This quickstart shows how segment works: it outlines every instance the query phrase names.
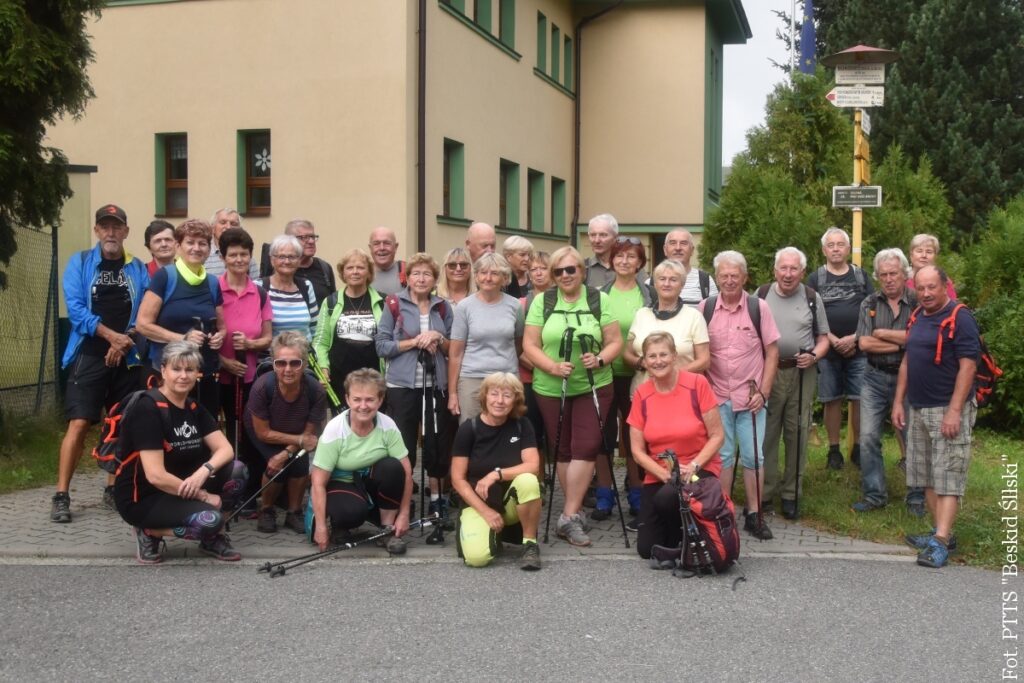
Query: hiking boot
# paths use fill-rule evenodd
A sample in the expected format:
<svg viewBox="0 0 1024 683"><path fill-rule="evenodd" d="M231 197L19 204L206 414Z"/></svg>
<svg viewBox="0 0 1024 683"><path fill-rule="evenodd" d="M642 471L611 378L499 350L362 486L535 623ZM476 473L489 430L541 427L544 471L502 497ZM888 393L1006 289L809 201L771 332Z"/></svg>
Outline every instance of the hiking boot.
<svg viewBox="0 0 1024 683"><path fill-rule="evenodd" d="M590 514L590 519L596 521L604 521L610 518L612 514L612 509L605 509L598 507Z"/></svg>
<svg viewBox="0 0 1024 683"><path fill-rule="evenodd" d="M595 489L596 505L594 511L590 516L594 521L603 521L609 519L612 514L612 510L616 502L613 490L609 487L600 486Z"/></svg>
<svg viewBox="0 0 1024 683"><path fill-rule="evenodd" d="M217 559L223 561L233 562L241 560L241 555L231 546L229 537L225 533L221 533L208 540L201 540L199 544L200 551Z"/></svg>
<svg viewBox="0 0 1024 683"><path fill-rule="evenodd" d="M284 525L287 528L299 534L305 534L305 525L304 514L300 511L288 511L285 518Z"/></svg>
<svg viewBox="0 0 1024 683"><path fill-rule="evenodd" d="M454 520L450 517L448 501L443 497L429 502L428 511L428 516L436 514L441 520L438 525L443 531L455 531L455 525Z"/></svg>
<svg viewBox="0 0 1024 683"><path fill-rule="evenodd" d="M112 511L116 511L116 506L114 494L114 486L110 485L105 487L103 492L102 499L103 505Z"/></svg>
<svg viewBox="0 0 1024 683"><path fill-rule="evenodd" d="M638 530L639 522L638 515L634 515L626 524L626 530L629 532L637 532Z"/></svg>
<svg viewBox="0 0 1024 683"><path fill-rule="evenodd" d="M933 568L940 568L946 565L949 555L949 551L948 547L936 538L931 536L927 545L918 555L917 560L917 565Z"/></svg>
<svg viewBox="0 0 1024 683"><path fill-rule="evenodd" d="M920 518L925 516L926 512L926 507L924 503L918 502L912 503L907 503L907 513L913 516Z"/></svg>
<svg viewBox="0 0 1024 683"><path fill-rule="evenodd" d="M864 513L880 509L886 506L883 504L878 504L867 500L863 500L855 503L851 506L851 510L858 513Z"/></svg>
<svg viewBox="0 0 1024 683"><path fill-rule="evenodd" d="M933 528L930 533L918 535L908 535L904 537L907 544L920 551L925 549L928 545L931 539L934 537L935 529ZM947 551L952 552L957 549L957 536L951 535L947 543Z"/></svg>
<svg viewBox="0 0 1024 683"><path fill-rule="evenodd" d="M269 507L263 509L260 513L256 528L258 532L269 533L274 533L278 531L276 516L276 512L273 507Z"/></svg>
<svg viewBox="0 0 1024 683"><path fill-rule="evenodd" d="M580 514L578 513L570 517L564 515L560 515L556 531L557 536L565 540L571 545L581 547L586 547L591 545L591 540L584 530Z"/></svg>
<svg viewBox="0 0 1024 683"><path fill-rule="evenodd" d="M70 508L70 498L68 492L56 492L52 498L51 513L51 521L58 523L70 523L72 519Z"/></svg>
<svg viewBox="0 0 1024 683"><path fill-rule="evenodd" d="M834 445L829 448L827 456L827 469L835 470L839 470L843 469L844 463L842 453L838 445Z"/></svg>
<svg viewBox="0 0 1024 683"><path fill-rule="evenodd" d="M851 451L850 456L850 462L856 467L860 470L860 447L859 443L855 443Z"/></svg>
<svg viewBox="0 0 1024 683"><path fill-rule="evenodd" d="M759 525L756 512L746 513L744 529L754 537L760 540L770 540L774 537L771 531L762 519Z"/></svg>
<svg viewBox="0 0 1024 683"><path fill-rule="evenodd" d="M140 564L156 564L163 561L163 557L161 551L161 546L163 542L161 538L148 535L143 528L134 527L134 532L136 537L137 551L136 555L137 559Z"/></svg>
<svg viewBox="0 0 1024 683"><path fill-rule="evenodd" d="M528 541L523 544L523 550L520 559L520 569L527 571L534 571L542 569L538 544L534 541Z"/></svg>
<svg viewBox="0 0 1024 683"><path fill-rule="evenodd" d="M385 548L390 555L402 555L406 553L407 547L407 542L403 539L393 535L392 536L377 539L376 544L380 547Z"/></svg>
<svg viewBox="0 0 1024 683"><path fill-rule="evenodd" d="M581 509L575 516L579 520L580 525L584 532L589 532L592 526L588 515L585 510Z"/></svg>
<svg viewBox="0 0 1024 683"><path fill-rule="evenodd" d="M783 517L788 520L796 520L799 516L795 500L781 499L781 509Z"/></svg>

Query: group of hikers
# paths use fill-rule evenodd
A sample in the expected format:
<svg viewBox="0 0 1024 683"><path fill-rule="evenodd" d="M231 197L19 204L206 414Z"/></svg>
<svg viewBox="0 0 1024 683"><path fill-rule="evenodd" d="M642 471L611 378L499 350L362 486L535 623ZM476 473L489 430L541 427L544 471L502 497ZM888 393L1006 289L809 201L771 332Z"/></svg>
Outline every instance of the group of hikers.
<svg viewBox="0 0 1024 683"><path fill-rule="evenodd" d="M825 264L807 275L807 256L792 246L775 252L774 280L747 294L747 259L735 250L716 254L712 274L692 267L694 236L682 229L666 234L664 259L647 274L648 255L641 239L619 235L615 218L604 213L589 221L590 259L569 245L541 253L523 235L508 236L498 254L493 226L477 222L439 261L425 252L397 260L398 240L388 227L371 231L367 249L350 249L332 266L316 256L318 236L310 220L294 220L262 250L262 270L236 210L222 208L210 221L151 222L144 237L154 259L146 264L124 251L129 225L121 207L106 204L96 212L96 247L71 256L62 279L72 331L62 363L70 372L64 405L68 424L51 512L53 522L72 521L69 486L89 428L107 414L105 433L118 450L103 498L134 530L139 562L160 563L166 537L197 540L201 551L226 562L241 559L224 530L230 518L255 519L258 532L276 533L282 506L284 528L307 536L321 551L345 542L367 521L390 531L376 539L390 554L403 554L415 512L413 472L420 454L423 513L457 535L457 550L468 566L487 566L508 543L518 544L522 569L540 570L539 532L545 486L563 491L554 533L572 546L589 546L590 523L618 512L641 557L681 543L680 482L717 481L727 501L738 477L745 494L742 527L754 538L767 541L776 499L785 518L798 519L814 394L822 401L830 448L826 466L838 469L848 460L862 470L862 495L851 507L864 515L889 503L880 443L886 416L892 420L905 461L908 511L934 519L931 532L907 536L923 566L942 567L955 547L953 520L964 488L975 409L974 378L980 347L976 323L935 261L939 242L929 234L915 237L908 251L890 247L875 254L872 276L849 262L850 236L830 227L821 238ZM847 458L839 447L842 404L848 402L855 443ZM611 458L616 449L626 464L621 493Z"/></svg>

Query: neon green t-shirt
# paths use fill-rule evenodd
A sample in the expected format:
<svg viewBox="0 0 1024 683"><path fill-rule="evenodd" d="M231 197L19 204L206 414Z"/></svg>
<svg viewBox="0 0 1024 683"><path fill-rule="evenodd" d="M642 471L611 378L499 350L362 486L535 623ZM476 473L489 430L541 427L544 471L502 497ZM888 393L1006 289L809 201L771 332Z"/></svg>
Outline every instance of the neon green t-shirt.
<svg viewBox="0 0 1024 683"><path fill-rule="evenodd" d="M352 481L352 472L369 467L385 457L400 459L407 457L408 453L397 425L390 417L382 413L377 413L377 425L367 436L359 436L353 432L348 419L349 411L345 410L329 422L320 437L313 461L313 466L332 473L330 479L348 482Z"/></svg>
<svg viewBox="0 0 1024 683"><path fill-rule="evenodd" d="M574 364L574 369L568 380L567 395L574 396L590 392L590 387L586 371L580 359L582 354L580 342L580 334L589 334L602 344L602 327L617 322L611 311L611 306L608 295L601 291L601 321L596 320L588 307L585 289L581 289L580 297L573 303L565 303L561 291L557 290L557 303L546 324L543 317L544 295L539 295L534 298L526 318L526 326L542 327L541 334L542 349L549 358L556 360L560 358L559 350L563 334L569 326L574 330L570 361ZM537 394L549 397L560 397L562 378L547 373L535 367L533 373L533 388ZM595 387L603 387L613 382L611 365L593 370Z"/></svg>
<svg viewBox="0 0 1024 683"><path fill-rule="evenodd" d="M629 291L621 291L613 285L608 293L610 304L610 312L619 322L622 339L626 339L636 313L643 305L643 297L638 285ZM633 377L635 370L625 362L622 352L612 363L612 371L615 376Z"/></svg>

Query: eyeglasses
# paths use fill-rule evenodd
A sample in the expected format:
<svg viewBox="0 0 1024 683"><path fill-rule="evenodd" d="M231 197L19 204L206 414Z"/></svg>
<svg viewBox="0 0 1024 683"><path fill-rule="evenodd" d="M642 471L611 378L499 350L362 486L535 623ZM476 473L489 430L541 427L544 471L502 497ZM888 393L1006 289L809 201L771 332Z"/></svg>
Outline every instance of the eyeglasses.
<svg viewBox="0 0 1024 683"><path fill-rule="evenodd" d="M571 276L577 274L578 267L574 265L570 266L556 268L552 269L552 272L555 277L561 277L564 273Z"/></svg>
<svg viewBox="0 0 1024 683"><path fill-rule="evenodd" d="M285 255L277 254L272 256L275 259L282 261L296 261L300 258L295 255Z"/></svg>
<svg viewBox="0 0 1024 683"><path fill-rule="evenodd" d="M320 236L316 234L308 234L306 235L295 236L300 242L316 242Z"/></svg>
<svg viewBox="0 0 1024 683"><path fill-rule="evenodd" d="M445 264L446 268L450 270L467 270L471 268L471 264L464 262L449 262Z"/></svg>
<svg viewBox="0 0 1024 683"><path fill-rule="evenodd" d="M616 241L620 244L629 244L638 246L642 244L641 239L633 237L619 236Z"/></svg>
<svg viewBox="0 0 1024 683"><path fill-rule="evenodd" d="M274 369L298 369L302 367L303 361L300 359L275 359L273 363Z"/></svg>

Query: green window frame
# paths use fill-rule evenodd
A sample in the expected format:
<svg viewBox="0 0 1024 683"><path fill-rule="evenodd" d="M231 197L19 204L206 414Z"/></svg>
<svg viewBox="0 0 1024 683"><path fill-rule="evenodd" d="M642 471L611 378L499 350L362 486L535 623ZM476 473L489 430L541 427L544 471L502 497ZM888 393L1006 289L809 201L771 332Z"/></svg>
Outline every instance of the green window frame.
<svg viewBox="0 0 1024 683"><path fill-rule="evenodd" d="M492 20L492 0L474 0L474 20L477 25L487 32L491 32Z"/></svg>
<svg viewBox="0 0 1024 683"><path fill-rule="evenodd" d="M499 166L499 215L498 226L505 228L519 228L519 174L520 169L519 164L505 159L500 159Z"/></svg>
<svg viewBox="0 0 1024 683"><path fill-rule="evenodd" d="M543 13L537 12L537 41L536 68L542 72L546 73L547 69L547 42L548 38L547 19Z"/></svg>
<svg viewBox="0 0 1024 683"><path fill-rule="evenodd" d="M155 209L154 214L159 216L184 217L188 215L188 142L186 133L163 133L155 135Z"/></svg>
<svg viewBox="0 0 1024 683"><path fill-rule="evenodd" d="M445 138L443 144L443 186L442 215L451 218L464 218L465 208L465 162L464 145L457 141Z"/></svg>
<svg viewBox="0 0 1024 683"><path fill-rule="evenodd" d="M515 16L516 0L499 0L499 24L498 37L499 41L510 49L514 49L515 41Z"/></svg>
<svg viewBox="0 0 1024 683"><path fill-rule="evenodd" d="M527 230L539 232L545 232L545 173L531 169L527 169Z"/></svg>
<svg viewBox="0 0 1024 683"><path fill-rule="evenodd" d="M461 14L465 14L465 0L439 0L444 4L445 4L461 13Z"/></svg>
<svg viewBox="0 0 1024 683"><path fill-rule="evenodd" d="M572 91L573 87L573 40L567 34L564 39L563 60L563 85L567 90Z"/></svg>
<svg viewBox="0 0 1024 683"><path fill-rule="evenodd" d="M551 223L552 233L556 235L566 235L566 185L565 181L552 175L551 180Z"/></svg>
<svg viewBox="0 0 1024 683"><path fill-rule="evenodd" d="M272 158L271 133L270 129L237 130L236 150L237 176L237 207L244 216L269 216L271 212Z"/></svg>
<svg viewBox="0 0 1024 683"><path fill-rule="evenodd" d="M553 80L557 82L560 80L560 70L561 40L561 31L556 25L552 24L551 45L550 75Z"/></svg>

